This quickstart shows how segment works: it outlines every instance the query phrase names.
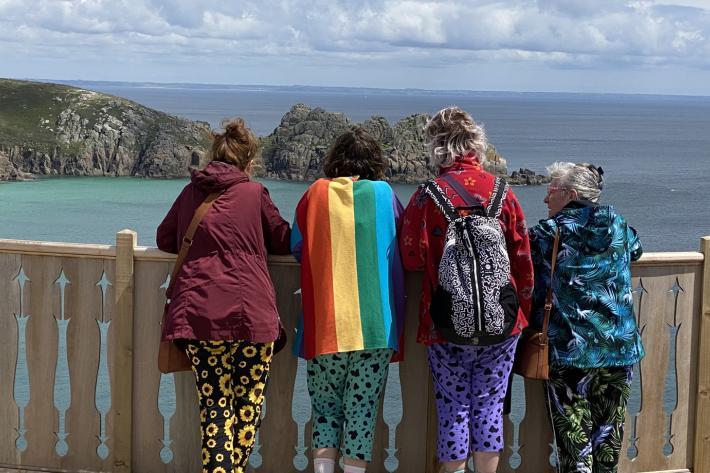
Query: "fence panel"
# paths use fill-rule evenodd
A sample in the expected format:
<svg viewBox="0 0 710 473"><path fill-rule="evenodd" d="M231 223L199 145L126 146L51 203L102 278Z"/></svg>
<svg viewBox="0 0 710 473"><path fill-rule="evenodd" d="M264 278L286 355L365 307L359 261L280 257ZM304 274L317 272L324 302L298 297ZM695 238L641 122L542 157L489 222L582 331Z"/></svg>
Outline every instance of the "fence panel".
<svg viewBox="0 0 710 473"><path fill-rule="evenodd" d="M41 467L48 471L80 471L190 472L200 470L199 422L194 381L191 374L160 375L156 367L160 318L173 257L153 249L135 248L132 285L126 280L117 285L115 249L96 245L50 245L0 241L0 419L0 466ZM699 254L649 254L633 268L634 303L648 357L635 369L620 471L634 473L657 471L688 471L693 465L701 310L703 262ZM405 363L391 366L378 419L371 472L436 472L436 415L425 348L415 342L421 274L408 274ZM310 402L306 391L306 363L293 357L290 346L276 357L268 387L263 422L250 462L255 471L309 471L312 467L310 445ZM515 378L512 387L512 410L505 423L506 450L502 454L500 472L552 472L554 444L549 427L542 383ZM288 257L271 258L269 268L276 290L278 307L291 342L300 307L298 266ZM118 405L132 408L130 418L117 419ZM130 442L119 443L118 429L130 429ZM131 327L128 341L119 341L118 327ZM125 307L131 307L132 326L122 319ZM121 299L116 287L125 289L130 300ZM132 390L127 403L121 398L127 387Z"/></svg>

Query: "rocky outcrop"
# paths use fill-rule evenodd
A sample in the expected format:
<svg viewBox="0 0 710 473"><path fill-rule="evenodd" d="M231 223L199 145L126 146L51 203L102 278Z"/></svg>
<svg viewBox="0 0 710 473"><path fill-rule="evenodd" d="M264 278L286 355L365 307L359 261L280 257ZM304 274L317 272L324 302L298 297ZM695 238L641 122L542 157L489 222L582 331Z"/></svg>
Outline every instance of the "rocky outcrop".
<svg viewBox="0 0 710 473"><path fill-rule="evenodd" d="M190 167L199 166L210 141L210 128L207 123L195 122L171 116L120 98L65 86L18 81L0 80L0 122L13 125L0 127L0 150L17 173L30 173L38 175L181 177L188 176ZM12 179L10 168L0 166L0 179Z"/></svg>
<svg viewBox="0 0 710 473"><path fill-rule="evenodd" d="M340 134L353 124L341 113L328 112L320 108L311 109L303 104L297 104L283 116L280 124L273 133L262 139L262 156L264 175L269 178L295 180L314 180L322 175L323 160L329 147Z"/></svg>
<svg viewBox="0 0 710 473"><path fill-rule="evenodd" d="M6 153L0 152L0 181L20 181L29 180L33 179L33 175L22 171L19 171L10 160Z"/></svg>
<svg viewBox="0 0 710 473"><path fill-rule="evenodd" d="M532 171L528 169L521 168L517 171L513 171L507 178L508 183L512 185L541 185L550 182L549 176L539 175Z"/></svg>
<svg viewBox="0 0 710 473"><path fill-rule="evenodd" d="M391 127L384 117L372 117L361 125L378 140L389 163L388 176L392 182L420 182L426 179L430 174L427 159L428 154L423 129L429 117L425 114L417 114L404 118Z"/></svg>
<svg viewBox="0 0 710 473"><path fill-rule="evenodd" d="M171 116L118 97L62 85L0 79L0 180L30 179L33 175L186 177L190 169L204 164L204 155L210 144L211 134L209 124ZM355 124L343 114L298 104L285 114L275 131L262 139L263 164L260 173L267 178L309 181L321 177L324 159L329 148L341 133ZM429 117L425 114L415 114L401 120L392 126L384 117L373 117L360 124L378 140L389 163L387 179L393 182L418 183L432 176L423 129ZM491 144L487 152L486 170L501 176L507 175L507 163ZM537 184L546 179L522 168L509 179L513 184Z"/></svg>
<svg viewBox="0 0 710 473"><path fill-rule="evenodd" d="M263 175L268 178L311 181L322 175L323 162L328 150L339 134L355 124L342 114L329 112L319 108L312 109L302 104L298 104L285 114L280 123L273 133L262 139ZM409 183L419 183L433 175L428 162L429 151L425 139L423 129L429 118L427 114L416 114L404 118L392 126L382 117L373 117L358 125L362 126L378 140L389 163L388 180L392 182ZM493 145L489 145L485 169L498 176L507 176L507 163ZM537 184L547 179L528 170L521 170L513 177L507 177L512 184Z"/></svg>

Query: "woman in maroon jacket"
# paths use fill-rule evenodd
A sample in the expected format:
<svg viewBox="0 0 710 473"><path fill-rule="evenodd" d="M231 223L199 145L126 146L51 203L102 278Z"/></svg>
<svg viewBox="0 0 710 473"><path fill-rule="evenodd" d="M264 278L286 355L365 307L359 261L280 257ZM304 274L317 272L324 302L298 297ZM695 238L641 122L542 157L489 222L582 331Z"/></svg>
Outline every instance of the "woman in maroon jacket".
<svg viewBox="0 0 710 473"><path fill-rule="evenodd" d="M213 192L221 193L198 227L190 249L172 290L170 307L163 325L162 340L174 340L185 349L192 362L200 402L203 472L216 473L244 472L254 441L273 352L273 344L281 332L274 291L267 268L267 253L289 254L290 226L280 215L262 184L249 180L254 161L258 154L258 139L239 118L227 123L224 134L214 134L209 163L202 171L193 172L190 183L181 192L157 230L157 246L164 251L176 254L197 207Z"/></svg>

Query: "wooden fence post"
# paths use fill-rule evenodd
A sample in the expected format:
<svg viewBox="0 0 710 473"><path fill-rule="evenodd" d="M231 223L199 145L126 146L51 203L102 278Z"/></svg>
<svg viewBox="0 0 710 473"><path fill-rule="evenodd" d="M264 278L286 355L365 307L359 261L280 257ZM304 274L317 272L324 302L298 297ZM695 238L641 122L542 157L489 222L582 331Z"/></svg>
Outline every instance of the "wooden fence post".
<svg viewBox="0 0 710 473"><path fill-rule="evenodd" d="M113 317L116 333L117 347L114 367L116 380L114 402L114 472L126 473L131 471L132 453L132 401L133 379L133 316L134 294L134 250L137 243L137 233L131 230L125 229L116 234L115 294L115 313Z"/></svg>
<svg viewBox="0 0 710 473"><path fill-rule="evenodd" d="M704 255L701 310L699 333L699 341L697 367L698 379L695 418L695 432L693 472L699 473L710 472L710 236L701 238L701 251Z"/></svg>

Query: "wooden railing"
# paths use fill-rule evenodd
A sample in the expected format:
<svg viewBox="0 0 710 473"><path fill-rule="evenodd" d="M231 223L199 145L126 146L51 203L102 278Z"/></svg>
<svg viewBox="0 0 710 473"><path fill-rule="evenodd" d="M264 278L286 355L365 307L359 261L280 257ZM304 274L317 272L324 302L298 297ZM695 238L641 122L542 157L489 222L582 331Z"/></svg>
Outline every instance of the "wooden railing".
<svg viewBox="0 0 710 473"><path fill-rule="evenodd" d="M114 246L0 240L0 468L44 471L169 472L200 472L198 420L195 390L191 374L161 375L156 367L160 312L173 256L151 248L137 247L134 232L121 231ZM629 405L620 472L710 472L710 237L704 237L700 252L647 254L633 266L634 297L647 355L635 372L632 398ZM407 275L408 309L405 362L390 367L376 434L374 458L368 472L435 472L436 417L424 348L414 342L421 275ZM251 465L258 472L310 471L310 404L305 384L305 364L286 351L276 357L267 392L266 410ZM541 383L514 378L512 411L506 420L506 446L499 471L534 473L553 471L554 456ZM291 257L271 257L269 266L276 289L280 316L291 331L301 306L297 292L299 267Z"/></svg>

